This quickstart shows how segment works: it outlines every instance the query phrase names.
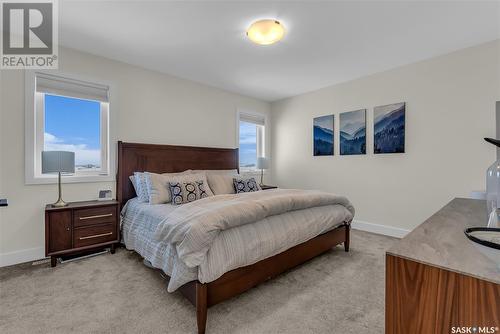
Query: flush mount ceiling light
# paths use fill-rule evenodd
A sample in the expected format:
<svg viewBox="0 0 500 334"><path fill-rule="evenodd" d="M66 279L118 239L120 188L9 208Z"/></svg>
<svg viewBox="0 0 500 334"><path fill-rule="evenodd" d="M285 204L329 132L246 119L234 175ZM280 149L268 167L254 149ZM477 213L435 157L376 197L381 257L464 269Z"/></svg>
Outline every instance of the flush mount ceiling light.
<svg viewBox="0 0 500 334"><path fill-rule="evenodd" d="M247 35L249 39L253 42L257 44L264 45L268 45L273 44L279 41L284 37L285 31L284 27L279 21L272 19L263 19L255 22L251 24L247 31Z"/></svg>

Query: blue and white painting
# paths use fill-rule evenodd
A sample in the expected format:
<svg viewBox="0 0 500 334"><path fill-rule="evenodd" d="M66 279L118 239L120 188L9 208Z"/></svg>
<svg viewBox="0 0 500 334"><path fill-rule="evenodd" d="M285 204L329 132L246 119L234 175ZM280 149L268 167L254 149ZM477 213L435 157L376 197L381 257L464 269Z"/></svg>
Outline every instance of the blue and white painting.
<svg viewBox="0 0 500 334"><path fill-rule="evenodd" d="M326 156L334 154L334 115L329 115L325 116L314 118L313 123L313 152L314 156Z"/></svg>
<svg viewBox="0 0 500 334"><path fill-rule="evenodd" d="M366 154L366 109L357 110L355 111L340 113L340 155L349 155Z"/></svg>
<svg viewBox="0 0 500 334"><path fill-rule="evenodd" d="M374 110L374 154L387 153L405 153L405 102L375 107Z"/></svg>

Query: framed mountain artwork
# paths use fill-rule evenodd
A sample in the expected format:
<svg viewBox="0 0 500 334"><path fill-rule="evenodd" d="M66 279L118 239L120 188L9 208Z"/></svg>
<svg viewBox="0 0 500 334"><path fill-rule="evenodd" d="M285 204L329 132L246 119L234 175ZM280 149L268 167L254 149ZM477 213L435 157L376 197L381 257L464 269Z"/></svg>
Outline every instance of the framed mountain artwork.
<svg viewBox="0 0 500 334"><path fill-rule="evenodd" d="M328 115L324 116L313 118L313 156L329 156L334 155L334 115Z"/></svg>
<svg viewBox="0 0 500 334"><path fill-rule="evenodd" d="M405 110L406 104L404 103L397 103L388 105L380 106L374 108L374 154L393 153L405 153Z"/></svg>
<svg viewBox="0 0 500 334"><path fill-rule="evenodd" d="M362 109L355 111L340 113L339 121L340 125L340 155L353 155L366 154L366 109Z"/></svg>

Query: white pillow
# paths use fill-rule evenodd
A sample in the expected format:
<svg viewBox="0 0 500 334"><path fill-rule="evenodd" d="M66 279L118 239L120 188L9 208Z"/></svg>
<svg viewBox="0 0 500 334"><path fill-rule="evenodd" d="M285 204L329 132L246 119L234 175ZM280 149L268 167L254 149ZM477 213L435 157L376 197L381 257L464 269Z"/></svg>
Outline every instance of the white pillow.
<svg viewBox="0 0 500 334"><path fill-rule="evenodd" d="M239 175L236 168L231 170L204 170L198 172L205 172L209 186L215 195L226 194L234 194L235 192L233 181L233 177L239 177Z"/></svg>
<svg viewBox="0 0 500 334"><path fill-rule="evenodd" d="M148 191L145 177L145 173L138 172L134 172L135 184L135 188L137 196L138 197L140 202L148 202L149 200Z"/></svg>
<svg viewBox="0 0 500 334"><path fill-rule="evenodd" d="M159 204L166 203L171 201L170 187L169 182L172 182L173 179L182 176L193 175L190 170L186 170L186 171L178 173L168 173L160 174L145 172L145 178L149 204Z"/></svg>

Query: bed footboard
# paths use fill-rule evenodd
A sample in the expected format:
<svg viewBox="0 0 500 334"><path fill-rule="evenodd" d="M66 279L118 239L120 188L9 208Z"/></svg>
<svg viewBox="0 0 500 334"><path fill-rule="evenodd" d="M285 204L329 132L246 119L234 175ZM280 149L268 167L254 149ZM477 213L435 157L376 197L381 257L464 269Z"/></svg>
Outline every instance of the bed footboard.
<svg viewBox="0 0 500 334"><path fill-rule="evenodd" d="M260 261L254 264L236 269L226 273L215 281L205 284L198 282L190 282L183 286L180 290L196 307L198 334L205 334L207 315L207 308L223 301L231 298L247 290L311 259L329 250L336 245L343 243L345 251L349 252L350 234L350 224L346 223L334 229L276 255Z"/></svg>

